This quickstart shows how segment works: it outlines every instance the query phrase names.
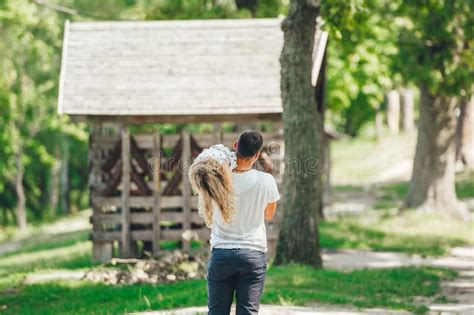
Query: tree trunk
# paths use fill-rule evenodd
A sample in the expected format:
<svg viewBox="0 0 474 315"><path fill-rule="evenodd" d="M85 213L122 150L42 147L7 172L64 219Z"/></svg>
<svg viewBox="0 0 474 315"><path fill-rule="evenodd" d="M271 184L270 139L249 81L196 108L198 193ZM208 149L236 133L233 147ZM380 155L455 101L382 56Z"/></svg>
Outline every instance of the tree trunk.
<svg viewBox="0 0 474 315"><path fill-rule="evenodd" d="M63 139L62 147L61 164L61 175L60 179L61 183L60 185L61 189L60 193L61 195L61 211L64 213L70 213L70 196L69 173L69 150L66 139Z"/></svg>
<svg viewBox="0 0 474 315"><path fill-rule="evenodd" d="M455 174L454 170L455 158L455 141L454 141L456 125L455 109L459 98L451 96L432 96L427 88L423 83L420 90L420 116L417 143L412 176L409 192L406 201L406 207L420 207L426 210L432 211L436 210L453 211L462 210L462 206L457 199L455 189Z"/></svg>
<svg viewBox="0 0 474 315"><path fill-rule="evenodd" d="M16 167L17 171L15 175L15 187L17 196L16 215L17 223L20 230L23 231L27 229L26 206L26 198L24 190L23 182L24 172L24 166L22 161L23 151L22 147L19 147L15 154Z"/></svg>
<svg viewBox="0 0 474 315"><path fill-rule="evenodd" d="M288 16L281 25L284 32L284 46L280 57L281 67L281 88L283 107L283 117L285 148L285 170L283 186L283 219L281 224L275 264L282 264L294 262L312 265L316 267L322 267L320 251L318 228L318 210L321 200L320 156L322 143L321 128L315 128L315 124L321 124L322 120L318 111L314 94L314 89L311 83L312 56L316 23L316 19L319 13L319 8L309 7L307 1L295 0L290 3Z"/></svg>
<svg viewBox="0 0 474 315"><path fill-rule="evenodd" d="M326 79L327 57L327 50L325 50L317 82L315 88L315 97L320 121L316 125L317 131L321 136L321 143L320 150L318 153L321 163L319 163L320 169L319 169L321 176L317 179L319 184L322 188L321 192L320 205L318 208L318 212L319 220L324 220L324 206L329 202L330 190L330 148L329 144L330 140L329 135L326 135L324 126L326 105Z"/></svg>
<svg viewBox="0 0 474 315"><path fill-rule="evenodd" d="M414 97L413 90L409 88L404 88L401 93L401 108L400 115L401 113L400 125L401 129L406 132L411 132L414 128Z"/></svg>
<svg viewBox="0 0 474 315"><path fill-rule="evenodd" d="M382 111L379 109L377 109L375 115L375 136L377 141L379 141L382 139L383 135L383 120Z"/></svg>
<svg viewBox="0 0 474 315"><path fill-rule="evenodd" d="M57 214L58 204L59 198L59 182L61 166L61 162L56 158L54 163L51 169L51 176L49 192L49 202L52 214L55 215Z"/></svg>
<svg viewBox="0 0 474 315"><path fill-rule="evenodd" d="M474 99L474 95L463 98L460 107L460 112L459 117L457 121L456 140L456 160L462 162L466 166L470 168L474 168Z"/></svg>
<svg viewBox="0 0 474 315"><path fill-rule="evenodd" d="M398 91L396 90L390 90L387 94L387 124L389 129L392 134L395 134L399 132L400 109L400 95Z"/></svg>

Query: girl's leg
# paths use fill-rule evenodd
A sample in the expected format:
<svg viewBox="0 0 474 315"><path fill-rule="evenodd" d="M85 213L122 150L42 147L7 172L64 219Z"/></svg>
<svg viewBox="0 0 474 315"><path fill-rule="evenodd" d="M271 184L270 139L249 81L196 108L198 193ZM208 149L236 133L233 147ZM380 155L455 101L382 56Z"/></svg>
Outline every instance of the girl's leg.
<svg viewBox="0 0 474 315"><path fill-rule="evenodd" d="M242 257L241 263L242 267L237 277L236 288L236 294L237 302L236 313L237 315L252 314L258 314L260 303L260 298L263 291L266 268L266 257L265 253L257 251L248 251L246 252L242 252L241 259Z"/></svg>
<svg viewBox="0 0 474 315"><path fill-rule="evenodd" d="M230 310L235 290L236 279L235 274L235 270L232 266L232 257L230 254L229 250L221 249L213 249L208 265L208 272L207 276L208 284L208 299L209 315L226 315L230 314Z"/></svg>

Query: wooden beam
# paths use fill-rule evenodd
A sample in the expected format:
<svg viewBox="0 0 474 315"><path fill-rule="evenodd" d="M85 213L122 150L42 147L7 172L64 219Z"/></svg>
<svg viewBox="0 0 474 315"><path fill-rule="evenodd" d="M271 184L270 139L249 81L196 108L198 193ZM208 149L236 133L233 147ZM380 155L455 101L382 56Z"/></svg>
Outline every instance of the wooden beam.
<svg viewBox="0 0 474 315"><path fill-rule="evenodd" d="M184 217L183 224L183 230L185 231L191 229L191 186L190 181L188 176L188 172L191 165L191 136L189 132L183 129L182 134L182 143L183 147L182 149L181 164L178 168L177 172L181 172L182 191L183 205L183 213ZM183 240L183 251L190 251L190 245L187 240Z"/></svg>
<svg viewBox="0 0 474 315"><path fill-rule="evenodd" d="M202 151L203 149L204 148L200 146L193 136L191 136L191 152L192 158L193 158L197 157ZM222 141L216 141L213 143L222 143Z"/></svg>
<svg viewBox="0 0 474 315"><path fill-rule="evenodd" d="M281 121L281 113L261 113L259 114L229 114L207 115L109 115L81 115L69 114L74 122L92 122L90 121L103 122L136 123L136 124L145 123L201 123L224 122L241 122L260 121L264 120L271 121Z"/></svg>
<svg viewBox="0 0 474 315"><path fill-rule="evenodd" d="M94 145L96 140L101 136L102 128L102 124L91 124L91 131L89 139L89 193L89 202L93 212L93 216L98 216L101 212L101 207L94 206L95 200L104 188L102 181L102 172L99 165L101 148ZM92 262L105 262L111 260L113 253L113 242L97 242L93 241L92 248ZM101 231L102 227L101 223L92 223L92 231Z"/></svg>
<svg viewBox="0 0 474 315"><path fill-rule="evenodd" d="M166 172L172 171L179 163L182 153L182 139L180 138L175 142L173 150L170 157L166 159L162 166L163 170Z"/></svg>
<svg viewBox="0 0 474 315"><path fill-rule="evenodd" d="M181 229L178 229L174 230L163 230L162 233L162 239L169 239L178 240L182 239L182 235L184 231ZM199 239L202 240L209 240L210 238L210 231L208 228L204 227L204 228L192 230L192 232L196 233Z"/></svg>
<svg viewBox="0 0 474 315"><path fill-rule="evenodd" d="M133 159L138 163L144 174L149 173L148 164L144 157L143 156L143 151L138 145L136 141L132 135L131 138L131 152Z"/></svg>
<svg viewBox="0 0 474 315"><path fill-rule="evenodd" d="M136 185L139 191L139 194L144 195L150 195L152 192L144 178L143 179L144 174L140 174L137 169L132 162L131 164L130 162L130 176L132 180Z"/></svg>
<svg viewBox="0 0 474 315"><path fill-rule="evenodd" d="M122 197L116 197L96 196L93 201L93 207L99 208L112 206L121 207L122 203ZM130 196L129 200L129 204L131 208L150 208L154 206L154 196ZM161 196L161 200L160 203L161 209L174 208L181 208L183 205L183 200L182 196ZM196 196L191 196L191 207L195 209L197 208L198 201Z"/></svg>
<svg viewBox="0 0 474 315"><path fill-rule="evenodd" d="M90 233L90 239L96 242L106 242L117 241L121 240L121 236L120 232L114 231L98 231ZM141 230L139 231L131 231L131 239L134 241L138 240L151 241L153 237L153 230ZM181 229L176 229L174 230L163 230L161 240L182 240L183 230ZM210 236L210 230L206 228L192 230L192 232L196 233L200 241L201 240L209 240Z"/></svg>
<svg viewBox="0 0 474 315"><path fill-rule="evenodd" d="M219 136L216 137L213 133L201 134L194 134L193 139L198 143L201 148L209 147L209 146L218 142L222 143L228 146L231 146L233 142L239 136L239 132L232 132L230 133L223 133ZM93 145L102 148L108 148L112 149L115 144L120 139L113 135L99 135L94 142ZM134 135L134 139L139 147L140 149L153 150L153 136L150 134L138 134ZM171 135L162 135L161 146L163 148L175 147L181 139L181 134L173 134ZM262 135L265 143L278 140L283 140L283 134L279 133L278 126L276 131L272 133L268 132L263 132ZM219 141L215 142L217 138Z"/></svg>
<svg viewBox="0 0 474 315"><path fill-rule="evenodd" d="M223 139L222 124L220 123L213 123L212 136L213 143L222 143Z"/></svg>
<svg viewBox="0 0 474 315"><path fill-rule="evenodd" d="M169 196L176 195L178 191L179 183L181 182L182 178L182 170L178 168L177 170L171 179L172 180L169 180L167 185L163 191L163 195L165 196Z"/></svg>
<svg viewBox="0 0 474 315"><path fill-rule="evenodd" d="M100 194L100 193L103 188L102 178L102 174L101 169L99 164L100 156L100 150L101 148L95 145L99 141L102 130L102 124L98 123L92 123L91 126L91 132L89 136L89 145L88 164L88 168L89 198L89 202L92 207L93 200L95 196Z"/></svg>
<svg viewBox="0 0 474 315"><path fill-rule="evenodd" d="M121 232L119 231L93 231L90 235L90 239L94 242L105 242L120 241L121 239Z"/></svg>
<svg viewBox="0 0 474 315"><path fill-rule="evenodd" d="M91 217L91 223L96 224L121 224L122 219L121 214L115 213L102 213ZM149 224L153 222L153 212L147 212L133 213L133 211L130 215L131 218L130 221L133 224Z"/></svg>
<svg viewBox="0 0 474 315"><path fill-rule="evenodd" d="M153 135L153 160L153 166L152 170L153 176L153 251L157 253L160 249L161 229L160 223L161 221L161 135L156 132Z"/></svg>
<svg viewBox="0 0 474 315"><path fill-rule="evenodd" d="M121 140L119 139L115 144L112 150L112 151L102 166L102 170L106 172L110 172L120 158L121 148Z"/></svg>
<svg viewBox="0 0 474 315"><path fill-rule="evenodd" d="M138 240L145 241L152 241L154 235L153 230L139 230L137 231L131 231L131 239L134 241Z"/></svg>
<svg viewBox="0 0 474 315"><path fill-rule="evenodd" d="M153 223L153 229L154 233L159 233L162 220L163 221L170 221L176 223L182 223L184 219L184 216L182 212L170 211L160 213L160 219L158 223L155 213L150 211L151 212L134 213L133 211L131 214L131 218L130 222L133 224L148 224ZM101 213L90 217L90 223L97 225L105 225L121 224L122 219L121 214L117 213ZM197 212L192 211L191 216L191 222L195 224L203 224L204 222ZM158 224L154 225L156 221Z"/></svg>
<svg viewBox="0 0 474 315"><path fill-rule="evenodd" d="M129 258L131 255L131 248L130 225L130 163L130 135L127 127L124 127L121 134L122 140L122 204L121 237L121 245L122 253L121 251L122 258Z"/></svg>
<svg viewBox="0 0 474 315"><path fill-rule="evenodd" d="M108 182L105 187L104 192L106 195L113 195L117 189L122 180L122 172L123 174L121 161L119 159L119 162L114 172L113 171L110 177L109 176Z"/></svg>

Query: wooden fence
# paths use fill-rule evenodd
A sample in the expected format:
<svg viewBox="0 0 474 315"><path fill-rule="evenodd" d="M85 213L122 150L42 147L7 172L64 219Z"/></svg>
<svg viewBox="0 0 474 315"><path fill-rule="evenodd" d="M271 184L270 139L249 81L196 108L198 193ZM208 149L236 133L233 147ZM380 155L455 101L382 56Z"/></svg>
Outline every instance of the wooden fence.
<svg viewBox="0 0 474 315"><path fill-rule="evenodd" d="M163 250L165 241L176 241L183 250L190 251L192 238L208 243L210 232L197 212L197 198L192 192L187 173L192 161L204 148L216 143L223 143L229 147L238 135L234 133L226 134L218 133L194 136L185 131L178 135L143 134L131 135L126 128L116 135L105 135L100 128L93 126L90 138L89 174L90 202L93 212L91 219L92 227L90 238L93 243L93 259L97 261L108 261L114 256L126 258L131 257L140 257L146 251L155 254ZM277 148L282 145L281 135L264 134L265 144L264 150L268 153L259 162L257 167L273 173L280 182L282 154ZM267 223L267 234L271 256L276 244L278 226L275 222ZM272 142L272 147L267 146Z"/></svg>

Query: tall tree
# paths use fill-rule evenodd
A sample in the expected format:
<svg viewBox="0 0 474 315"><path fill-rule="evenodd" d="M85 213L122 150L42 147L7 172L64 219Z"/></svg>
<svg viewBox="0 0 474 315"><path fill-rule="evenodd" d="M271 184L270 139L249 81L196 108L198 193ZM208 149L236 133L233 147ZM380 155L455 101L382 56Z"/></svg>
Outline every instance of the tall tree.
<svg viewBox="0 0 474 315"><path fill-rule="evenodd" d="M322 120L317 108L314 88L311 84L312 58L316 21L320 10L319 1L291 0L288 15L282 23L282 27L284 34L284 44L280 59L281 67L281 90L283 106L283 118L285 149L285 176L283 186L283 202L284 214L281 226L275 264L281 264L295 262L307 264L317 267L322 267L318 230L318 209L321 197L321 181L319 169L319 165L322 142L322 128L315 128L315 124L321 124Z"/></svg>
<svg viewBox="0 0 474 315"><path fill-rule="evenodd" d="M57 61L56 57L60 42L59 38L60 28L55 16L41 9L33 3L22 1L5 1L0 4L0 33L1 39L0 50L1 54L0 65L2 69L1 85L5 86L8 90L8 104L7 113L8 121L4 121L0 132L7 132L11 137L9 154L5 157L14 161L13 168L6 170L4 177L13 184L16 194L16 215L17 223L20 229L27 229L27 197L24 184L25 176L25 167L28 162L26 151L35 145L35 137L46 124L47 117L55 112L51 99L56 97L56 79L58 74Z"/></svg>
<svg viewBox="0 0 474 315"><path fill-rule="evenodd" d="M474 59L474 36L473 1L454 0L450 1L438 0L415 1L411 0L402 0L398 10L400 16L407 18L400 36L401 72L406 80L415 80L420 88L420 112L418 136L411 183L406 202L407 207L421 207L432 210L458 211L463 209L456 196L454 171L455 155L455 137L456 123L455 110L460 104L460 95L472 94Z"/></svg>

